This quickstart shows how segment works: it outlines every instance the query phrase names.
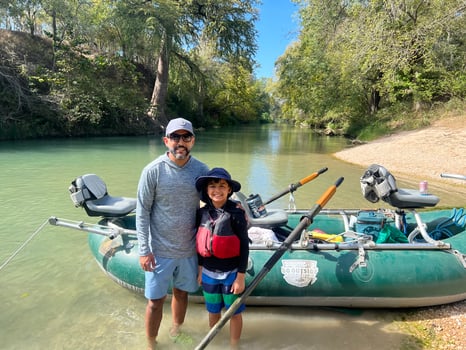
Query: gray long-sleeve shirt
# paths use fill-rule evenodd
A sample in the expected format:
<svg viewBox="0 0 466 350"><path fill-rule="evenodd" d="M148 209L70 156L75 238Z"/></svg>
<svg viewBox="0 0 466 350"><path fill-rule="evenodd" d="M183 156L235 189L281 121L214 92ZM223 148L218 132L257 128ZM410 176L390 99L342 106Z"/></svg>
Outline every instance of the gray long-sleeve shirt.
<svg viewBox="0 0 466 350"><path fill-rule="evenodd" d="M166 153L147 165L143 170L139 181L137 194L136 225L140 256L144 256L152 252L155 257L172 258L182 258L196 255L195 242L196 226L196 211L199 206L200 197L195 187L195 179L199 176L205 175L209 171L208 166L191 156L187 163L182 167L171 161Z"/></svg>

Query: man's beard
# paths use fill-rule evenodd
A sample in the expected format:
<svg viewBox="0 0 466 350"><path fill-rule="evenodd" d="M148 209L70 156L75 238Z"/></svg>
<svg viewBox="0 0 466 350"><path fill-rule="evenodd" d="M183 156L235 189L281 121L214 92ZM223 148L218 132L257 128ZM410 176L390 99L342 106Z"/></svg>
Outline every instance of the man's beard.
<svg viewBox="0 0 466 350"><path fill-rule="evenodd" d="M169 149L169 151L175 158L179 160L183 160L189 157L190 152L186 147L182 146L176 146L176 147ZM180 153L177 153L178 148L179 149L184 149L185 151L185 153L184 154Z"/></svg>

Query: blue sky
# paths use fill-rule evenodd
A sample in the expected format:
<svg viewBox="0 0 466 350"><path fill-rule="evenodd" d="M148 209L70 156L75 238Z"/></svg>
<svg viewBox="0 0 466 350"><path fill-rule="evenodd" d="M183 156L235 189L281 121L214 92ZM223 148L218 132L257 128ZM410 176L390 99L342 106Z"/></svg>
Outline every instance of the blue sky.
<svg viewBox="0 0 466 350"><path fill-rule="evenodd" d="M298 7L289 0L262 0L263 4L259 8L259 19L256 24L256 28L258 32L258 50L255 59L260 67L256 68L256 78L270 78L274 77L274 64L278 57L282 55L289 44L297 38L299 26L296 14Z"/></svg>

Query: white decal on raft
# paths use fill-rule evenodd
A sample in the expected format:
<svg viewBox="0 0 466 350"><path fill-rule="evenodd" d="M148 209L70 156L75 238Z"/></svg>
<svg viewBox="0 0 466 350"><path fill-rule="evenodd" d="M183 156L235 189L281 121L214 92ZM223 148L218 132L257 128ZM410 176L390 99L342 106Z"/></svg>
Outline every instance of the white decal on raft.
<svg viewBox="0 0 466 350"><path fill-rule="evenodd" d="M281 268L281 272L286 282L291 285L298 287L305 287L316 282L317 278L318 269L317 265L317 261L313 260L307 260L290 259L286 260L281 260L282 264Z"/></svg>

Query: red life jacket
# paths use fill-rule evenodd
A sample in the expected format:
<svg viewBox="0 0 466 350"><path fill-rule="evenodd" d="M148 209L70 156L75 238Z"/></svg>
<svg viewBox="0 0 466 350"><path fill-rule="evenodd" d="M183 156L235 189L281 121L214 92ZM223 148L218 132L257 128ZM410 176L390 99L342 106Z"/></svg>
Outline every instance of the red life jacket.
<svg viewBox="0 0 466 350"><path fill-rule="evenodd" d="M222 211L215 221L210 215L208 210L202 210L202 215L200 225L197 231L196 240L196 244L197 252L204 257L230 258L240 256L240 239L233 231L231 223L231 216L228 212Z"/></svg>

